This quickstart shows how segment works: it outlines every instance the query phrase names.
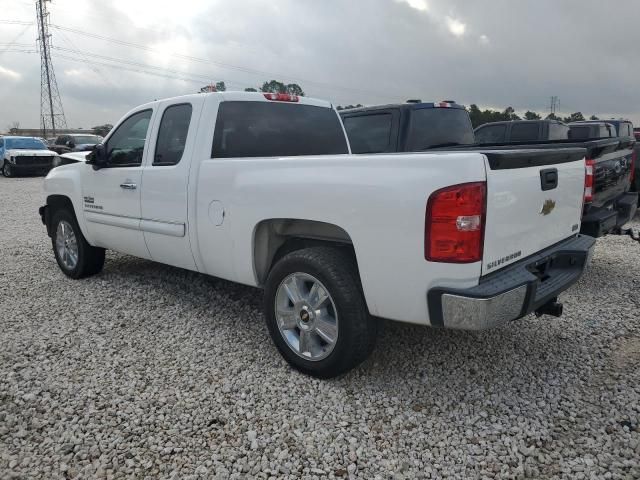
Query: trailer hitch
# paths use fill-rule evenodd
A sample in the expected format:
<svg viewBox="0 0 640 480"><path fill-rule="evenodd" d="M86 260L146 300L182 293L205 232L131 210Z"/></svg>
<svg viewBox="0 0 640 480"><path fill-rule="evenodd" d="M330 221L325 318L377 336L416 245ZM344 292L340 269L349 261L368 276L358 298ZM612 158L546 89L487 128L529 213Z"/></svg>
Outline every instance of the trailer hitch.
<svg viewBox="0 0 640 480"><path fill-rule="evenodd" d="M632 238L634 240L638 242L640 242L640 232L637 231L632 228L617 228L612 231L613 234L618 235L628 236Z"/></svg>

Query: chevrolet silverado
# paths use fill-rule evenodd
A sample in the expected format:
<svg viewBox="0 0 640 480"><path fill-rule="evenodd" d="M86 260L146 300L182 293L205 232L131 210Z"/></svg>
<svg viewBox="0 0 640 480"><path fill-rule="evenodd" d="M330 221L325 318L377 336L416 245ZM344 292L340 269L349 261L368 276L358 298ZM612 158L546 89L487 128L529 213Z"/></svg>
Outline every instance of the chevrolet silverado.
<svg viewBox="0 0 640 480"><path fill-rule="evenodd" d="M264 289L264 314L269 333L282 356L299 371L325 378L336 376L362 362L374 348L379 317L435 327L478 330L499 325L531 313L561 315L562 306L556 297L579 279L590 258L594 239L579 234L585 176L584 149L442 152L352 155L340 117L330 103L289 94L222 92L186 96L148 103L128 112L87 160L57 167L45 178L45 205L39 209L61 271L73 279L100 273L108 249Z"/></svg>

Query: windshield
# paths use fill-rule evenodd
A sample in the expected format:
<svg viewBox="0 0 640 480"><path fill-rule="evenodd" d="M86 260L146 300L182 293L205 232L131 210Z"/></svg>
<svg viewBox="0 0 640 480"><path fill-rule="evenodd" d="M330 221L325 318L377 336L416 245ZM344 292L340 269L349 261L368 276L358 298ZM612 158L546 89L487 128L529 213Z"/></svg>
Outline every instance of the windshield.
<svg viewBox="0 0 640 480"><path fill-rule="evenodd" d="M35 138L5 138L5 145L6 149L25 149L42 150L46 150L47 148L42 141Z"/></svg>
<svg viewBox="0 0 640 480"><path fill-rule="evenodd" d="M78 144L97 144L101 142L102 141L102 137L97 136L93 135L75 135L71 137L72 142Z"/></svg>
<svg viewBox="0 0 640 480"><path fill-rule="evenodd" d="M474 144L475 140L472 126L467 111L463 109L443 108L424 108L412 110L412 114L408 140L409 150L418 151L439 146Z"/></svg>

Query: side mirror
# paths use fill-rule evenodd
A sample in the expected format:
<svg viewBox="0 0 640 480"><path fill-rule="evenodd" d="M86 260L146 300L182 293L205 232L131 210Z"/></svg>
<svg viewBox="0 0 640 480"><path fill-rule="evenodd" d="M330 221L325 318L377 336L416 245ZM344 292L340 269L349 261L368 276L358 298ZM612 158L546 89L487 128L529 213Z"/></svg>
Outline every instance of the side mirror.
<svg viewBox="0 0 640 480"><path fill-rule="evenodd" d="M87 163L92 165L94 170L99 170L107 165L107 150L105 144L97 144L89 155Z"/></svg>

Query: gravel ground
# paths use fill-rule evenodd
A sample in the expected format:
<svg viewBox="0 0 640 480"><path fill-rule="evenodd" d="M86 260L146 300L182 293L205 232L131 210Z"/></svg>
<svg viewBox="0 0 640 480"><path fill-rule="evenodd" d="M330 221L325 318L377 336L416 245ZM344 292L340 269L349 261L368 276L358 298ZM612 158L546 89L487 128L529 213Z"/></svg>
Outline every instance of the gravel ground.
<svg viewBox="0 0 640 480"><path fill-rule="evenodd" d="M563 297L566 314L560 319L528 317L498 330L480 333L453 332L386 323L375 352L363 366L335 381L316 381L288 368L272 344L263 323L258 290L110 252L103 274L81 281L68 280L58 269L38 215L42 178L0 179L0 478L344 478L640 478L640 321L638 317L640 246L626 238L611 236L599 241L590 273Z"/></svg>

